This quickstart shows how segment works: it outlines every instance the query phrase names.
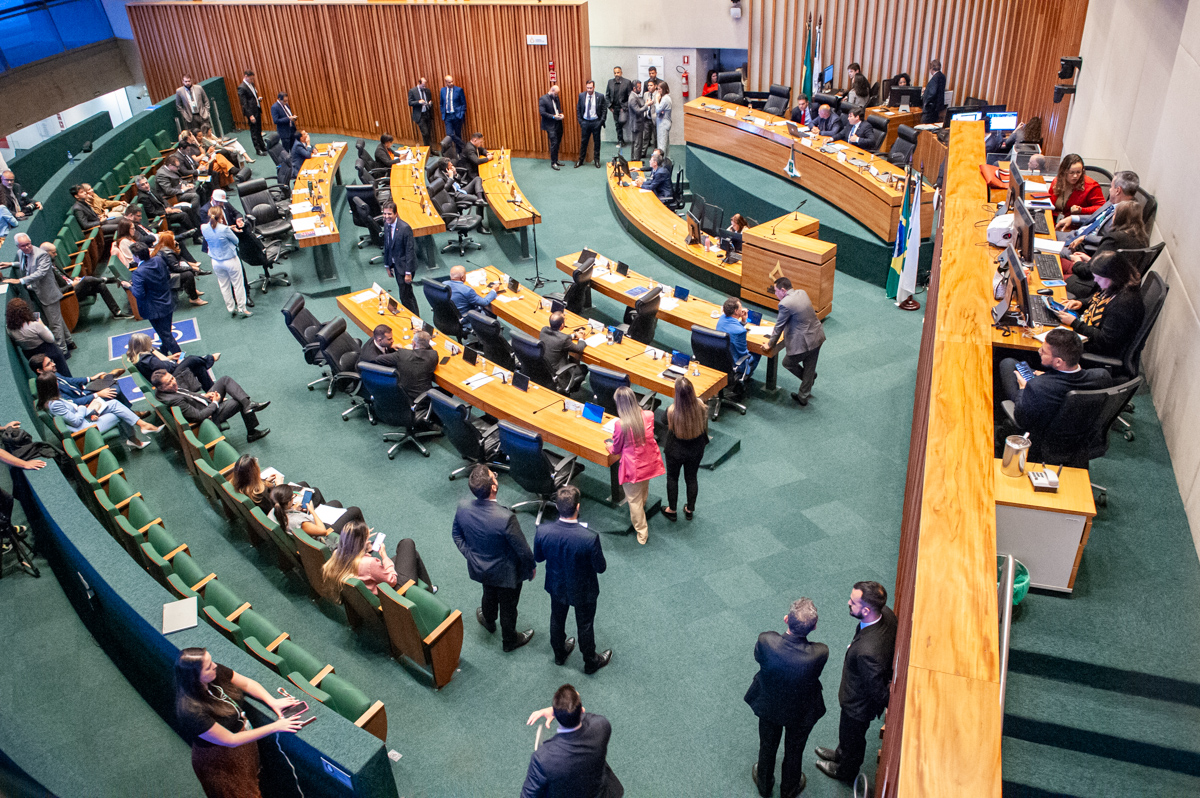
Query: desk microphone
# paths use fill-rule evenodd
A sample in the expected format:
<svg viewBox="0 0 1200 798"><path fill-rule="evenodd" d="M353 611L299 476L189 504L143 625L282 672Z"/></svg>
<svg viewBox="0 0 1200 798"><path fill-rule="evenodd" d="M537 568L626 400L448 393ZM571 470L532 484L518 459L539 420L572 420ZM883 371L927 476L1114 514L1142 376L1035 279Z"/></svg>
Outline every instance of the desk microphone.
<svg viewBox="0 0 1200 798"><path fill-rule="evenodd" d="M510 198L505 201L512 204L521 204L522 202L521 200L513 199Z"/></svg>
<svg viewBox="0 0 1200 798"><path fill-rule="evenodd" d="M532 415L535 415L543 410L547 409L556 405L560 402L563 402L565 412L565 399L557 399L548 405L537 410L533 411Z"/></svg>
<svg viewBox="0 0 1200 798"><path fill-rule="evenodd" d="M643 352L639 352L625 358L625 362L635 357L642 355L649 354L646 350L641 351Z"/></svg>
<svg viewBox="0 0 1200 798"><path fill-rule="evenodd" d="M797 212L807 203L808 199L805 198L790 212L776 221L776 222L772 229L771 234L773 239L775 236L775 231L779 223L787 216Z"/></svg>

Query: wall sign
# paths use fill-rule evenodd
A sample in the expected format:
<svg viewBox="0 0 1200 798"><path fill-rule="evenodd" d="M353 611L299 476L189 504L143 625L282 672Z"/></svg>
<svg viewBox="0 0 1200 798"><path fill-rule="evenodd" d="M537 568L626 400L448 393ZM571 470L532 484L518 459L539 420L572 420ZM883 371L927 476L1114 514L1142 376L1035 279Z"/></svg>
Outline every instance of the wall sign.
<svg viewBox="0 0 1200 798"><path fill-rule="evenodd" d="M539 35L535 34L526 34L526 42L528 46L541 45L547 45L547 36L544 34Z"/></svg>

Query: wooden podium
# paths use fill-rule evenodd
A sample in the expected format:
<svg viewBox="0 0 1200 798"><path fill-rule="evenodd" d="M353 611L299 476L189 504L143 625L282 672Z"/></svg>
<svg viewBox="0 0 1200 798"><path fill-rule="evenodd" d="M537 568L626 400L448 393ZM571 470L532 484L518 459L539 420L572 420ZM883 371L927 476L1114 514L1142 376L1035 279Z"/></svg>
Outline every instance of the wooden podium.
<svg viewBox="0 0 1200 798"><path fill-rule="evenodd" d="M741 295L744 299L770 307L777 306L777 300L771 292L771 285L778 277L787 277L795 287L806 291L819 318L824 318L831 312L835 270L836 244L818 240L819 220L794 211L784 217L745 230L743 234Z"/></svg>

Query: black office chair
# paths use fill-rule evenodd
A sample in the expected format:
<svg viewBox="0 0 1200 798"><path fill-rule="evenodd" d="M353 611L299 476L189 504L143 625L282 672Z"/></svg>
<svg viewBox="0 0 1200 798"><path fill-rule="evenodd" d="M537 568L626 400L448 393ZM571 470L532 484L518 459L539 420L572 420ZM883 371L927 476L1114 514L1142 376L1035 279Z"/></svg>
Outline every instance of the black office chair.
<svg viewBox="0 0 1200 798"><path fill-rule="evenodd" d="M386 178L390 177L390 167L378 163L374 158L372 154L367 151L365 139L356 139L357 160L361 160L370 175L374 178Z"/></svg>
<svg viewBox="0 0 1200 798"><path fill-rule="evenodd" d="M249 213L245 217L245 226L241 231L234 229L238 240L238 253L243 265L256 266L262 268L262 276L248 282L248 290L260 285L264 295L271 284L290 286L289 274L284 271L272 271L285 253L284 244L278 240L267 240L260 237L256 229L256 217Z"/></svg>
<svg viewBox="0 0 1200 798"><path fill-rule="evenodd" d="M359 227L364 228L368 231L366 235L360 235L357 245L360 249L368 243L382 248L384 242L382 228L382 216L375 217L371 215L367 204L360 196L348 196L354 224ZM383 254L370 258L369 263L374 264L383 260Z"/></svg>
<svg viewBox="0 0 1200 798"><path fill-rule="evenodd" d="M447 231L457 234L457 240L450 241L441 248L442 254L456 249L461 257L469 249L483 249L481 245L468 234L482 226L483 216L468 212L473 203L464 207L449 192L443 179L438 177L428 187L432 202L446 225Z"/></svg>
<svg viewBox="0 0 1200 798"><path fill-rule="evenodd" d="M286 191L286 185L282 186L277 183L271 185L265 178L260 178L236 184L236 191L242 206L243 213L251 213L257 205L265 203L274 205L283 214L290 213L290 193Z"/></svg>
<svg viewBox="0 0 1200 798"><path fill-rule="evenodd" d="M981 107L988 104L985 99L967 96L963 102L963 106L969 108Z"/></svg>
<svg viewBox="0 0 1200 798"><path fill-rule="evenodd" d="M840 113L843 118L852 110L853 110L857 107L848 101L844 100L839 100L837 106L830 106L835 112Z"/></svg>
<svg viewBox="0 0 1200 798"><path fill-rule="evenodd" d="M322 357L331 371L331 377L327 391L327 398L331 398L340 389L350 394L358 393L361 378L355 368L363 343L346 332L346 319L338 317L322 326L316 335Z"/></svg>
<svg viewBox="0 0 1200 798"><path fill-rule="evenodd" d="M710 203L705 205L704 211L704 215L701 219L701 230L713 236L720 236L724 228L724 209L718 206Z"/></svg>
<svg viewBox="0 0 1200 798"><path fill-rule="evenodd" d="M888 122L887 118L877 114L871 114L866 117L867 123L875 130L876 136L876 146L870 149L871 152L879 152L882 148L888 132Z"/></svg>
<svg viewBox="0 0 1200 798"><path fill-rule="evenodd" d="M876 81L871 87L869 96L866 104L869 106L882 104L881 83L880 81Z"/></svg>
<svg viewBox="0 0 1200 798"><path fill-rule="evenodd" d="M1147 248L1125 249L1116 250L1117 255L1126 258L1142 277L1143 281L1150 272L1154 264L1165 247L1165 241Z"/></svg>
<svg viewBox="0 0 1200 798"><path fill-rule="evenodd" d="M305 306L305 297L299 293L294 293L287 301L281 310L287 327L302 348L306 363L322 368L322 377L308 384L308 390L315 390L316 385L329 382L331 378L328 372L324 370L325 361L321 353L320 344L317 339L317 333L326 323L318 320Z"/></svg>
<svg viewBox="0 0 1200 798"><path fill-rule="evenodd" d="M791 87L777 84L771 84L768 94L769 95L763 109L765 113L780 117L785 116L791 104Z"/></svg>
<svg viewBox="0 0 1200 798"><path fill-rule="evenodd" d="M894 165L903 166L910 163L916 147L918 132L915 128L907 125L899 125L897 132L897 137L893 143L887 155L888 161Z"/></svg>
<svg viewBox="0 0 1200 798"><path fill-rule="evenodd" d="M392 200L390 188L390 177L374 177L361 159L355 159L355 169L358 179L362 185L369 186L371 189L377 204L381 205Z"/></svg>
<svg viewBox="0 0 1200 798"><path fill-rule="evenodd" d="M235 183L240 184L248 181L253 178L253 171L251 166L245 166L238 171L235 175Z"/></svg>
<svg viewBox="0 0 1200 798"><path fill-rule="evenodd" d="M728 376L728 383L726 388L721 389L712 404L711 418L716 421L723 405L728 405L737 409L742 415L746 415L746 406L726 396L726 391L732 389L740 396L744 396L747 380L739 375L739 371L752 356L748 354L738 361L734 361L728 334L693 324L691 328L691 344L694 357L701 365L720 371Z"/></svg>
<svg viewBox="0 0 1200 798"><path fill-rule="evenodd" d="M522 507L536 505L538 509L534 525L540 524L545 506L553 504L554 495L559 488L569 484L572 479L584 470L576 456L559 455L545 450L541 435L506 421L500 421L499 426L500 447L509 460L511 477L526 491L537 495L538 499L514 504L510 509L515 511Z"/></svg>
<svg viewBox="0 0 1200 798"><path fill-rule="evenodd" d="M814 118L821 105L825 104L829 105L832 113L839 113L841 102L840 98L834 95L822 93L813 93L811 104L813 111Z"/></svg>
<svg viewBox="0 0 1200 798"><path fill-rule="evenodd" d="M396 442L388 449L388 459L394 459L396 451L407 442L412 444L427 458L430 452L419 440L441 435L440 431L429 428L428 421L415 409L415 403L401 386L395 369L368 362L358 365L363 389L367 394L376 419L389 426L405 428L403 433L387 433L383 435L384 442ZM414 401L418 402L428 394L423 394Z"/></svg>
<svg viewBox="0 0 1200 798"><path fill-rule="evenodd" d="M741 72L736 71L720 72L717 77L718 85L718 97L724 101L740 105L748 105Z"/></svg>
<svg viewBox="0 0 1200 798"><path fill-rule="evenodd" d="M672 192L670 201L664 202L664 205L670 209L677 212L685 207L685 183L684 170L681 168L675 175L672 185Z"/></svg>
<svg viewBox="0 0 1200 798"><path fill-rule="evenodd" d="M439 145L440 149L439 153L441 157L447 158L453 164L457 167L460 159L460 155L454 142L450 136L445 136L441 141ZM436 162L437 159L429 159Z"/></svg>
<svg viewBox="0 0 1200 798"><path fill-rule="evenodd" d="M492 363L510 371L515 371L517 366L514 360L512 348L503 336L502 326L499 319L476 310L471 310L466 315L466 320L480 347L485 358Z"/></svg>
<svg viewBox="0 0 1200 798"><path fill-rule="evenodd" d="M592 394L591 401L596 404L601 405L608 414L617 415L617 411L615 403L615 391L621 387L633 388L628 374L621 372L593 365L588 369L588 382ZM657 406L656 394L652 392L645 395L638 395L638 404L645 409L653 410Z"/></svg>
<svg viewBox="0 0 1200 798"><path fill-rule="evenodd" d="M1113 174L1106 169L1096 166L1085 164L1085 175L1094 179L1100 186L1105 199L1107 200L1111 183L1113 179Z"/></svg>
<svg viewBox="0 0 1200 798"><path fill-rule="evenodd" d="M621 325L622 331L628 336L641 343L652 345L657 323L657 315L661 298L661 286L656 286L638 297L633 308L627 308L624 315L625 323Z"/></svg>
<svg viewBox="0 0 1200 798"><path fill-rule="evenodd" d="M706 206L706 201L704 197L694 192L692 195L692 200L689 208L688 213L695 217L703 225Z"/></svg>
<svg viewBox="0 0 1200 798"><path fill-rule="evenodd" d="M425 278L422 282L423 291L426 299L432 308L434 326L444 334L452 336L461 343L466 335L457 307L452 302L450 289L448 285L436 280Z"/></svg>
<svg viewBox="0 0 1200 798"><path fill-rule="evenodd" d="M259 203L247 216L253 217L257 234L267 241L278 242L283 253L294 249L293 242L294 232L290 221L281 217L275 205L266 203Z"/></svg>
<svg viewBox="0 0 1200 798"><path fill-rule="evenodd" d="M581 363L568 363L556 371L551 366L545 356L545 348L541 341L519 330L513 330L510 336L511 347L522 373L535 383L551 390L570 395L579 389L588 372L588 367Z"/></svg>
<svg viewBox="0 0 1200 798"><path fill-rule="evenodd" d="M562 302L568 311L580 315L592 307L591 298L591 285L594 262L594 256L584 263L576 262L572 272L572 279L568 281L561 281L566 291L545 294L544 298Z"/></svg>
<svg viewBox="0 0 1200 798"><path fill-rule="evenodd" d="M290 161L290 153L284 151L280 138L278 133L271 133L263 140L267 147L268 154L276 166L282 163Z"/></svg>
<svg viewBox="0 0 1200 798"><path fill-rule="evenodd" d="M432 411L439 421L443 433L468 464L451 472L448 478L452 481L464 473L469 474L476 464L484 464L493 470L510 471L500 447L498 424L489 424L483 419L471 419L472 406L435 388L428 392Z"/></svg>
<svg viewBox="0 0 1200 798"><path fill-rule="evenodd" d="M1142 205L1143 213L1143 222L1148 232L1152 230L1156 217L1158 205L1156 198L1139 186L1135 194L1135 200Z"/></svg>

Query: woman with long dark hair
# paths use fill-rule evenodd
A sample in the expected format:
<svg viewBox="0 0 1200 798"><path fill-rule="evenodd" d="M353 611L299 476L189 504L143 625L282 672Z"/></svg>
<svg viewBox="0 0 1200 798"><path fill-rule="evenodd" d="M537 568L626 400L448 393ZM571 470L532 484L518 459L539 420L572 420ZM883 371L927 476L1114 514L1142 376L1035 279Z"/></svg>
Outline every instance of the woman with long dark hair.
<svg viewBox="0 0 1200 798"><path fill-rule="evenodd" d="M1140 292L1140 280L1137 270L1126 258L1110 250L1094 255L1088 265L1099 291L1085 300L1068 300L1063 306L1079 315L1062 311L1058 314L1061 322L1086 338L1084 352L1113 357L1121 357L1126 347L1141 326L1145 311Z"/></svg>
<svg viewBox="0 0 1200 798"><path fill-rule="evenodd" d="M383 545L375 552L369 551L371 530L363 521L348 522L343 528L337 546L331 557L322 568L324 594L335 602L340 602L340 592L342 581L347 577L357 577L374 593L378 594L378 585L384 583L393 588L411 581L424 583L430 586L430 592L437 592L412 539L405 538L397 542L395 559L389 557Z"/></svg>
<svg viewBox="0 0 1200 798"><path fill-rule="evenodd" d="M283 718L283 711L297 702L290 698L274 698L256 681L215 663L205 648L186 648L181 651L175 664L176 694L176 716L183 736L192 745L192 766L208 798L260 798L258 740L279 732L296 733L305 722L301 717ZM259 728L253 728L245 712L245 696L252 697L264 704L277 716L278 720Z"/></svg>
<svg viewBox="0 0 1200 798"><path fill-rule="evenodd" d="M270 514L274 508L270 495L271 489L284 483L276 472L267 477L263 476L258 460L253 455L245 454L239 457L232 470L230 481L234 489L246 496L265 514ZM302 481L298 481L294 484L313 490L312 500L315 506L327 504L321 491Z"/></svg>
<svg viewBox="0 0 1200 798"><path fill-rule="evenodd" d="M161 256L172 276L172 282L182 288L189 298L191 304L198 306L209 304L206 300L199 298L204 294L196 288L196 277L200 270L199 263L183 260L179 245L176 241L174 233L169 230L159 233L156 244L151 251L151 257Z"/></svg>
<svg viewBox="0 0 1200 798"><path fill-rule="evenodd" d="M677 521L678 479L682 468L687 494L687 503L684 507L685 517L692 520L698 491L698 470L708 442L707 425L708 418L707 407L698 399L693 385L686 376L679 376L675 383L675 402L667 411L667 435L663 446L666 464L668 504L662 514L672 522Z"/></svg>
<svg viewBox="0 0 1200 798"><path fill-rule="evenodd" d="M35 380L37 395L36 403L38 408L45 410L53 416L61 417L72 432L78 432L94 424L102 434L115 427L119 427L124 435L126 445L132 449L143 449L150 441L139 438L138 431L154 433L163 430L163 425L156 426L138 418L134 411L114 399L108 401L97 396L85 406L62 399L58 384L58 375L52 372L42 372Z"/></svg>
<svg viewBox="0 0 1200 798"><path fill-rule="evenodd" d="M54 361L58 373L68 377L72 376L63 351L57 346L53 333L46 325L36 318L28 304L21 298L15 297L6 304L6 327L8 334L20 348L27 359L36 354L42 354Z"/></svg>
<svg viewBox="0 0 1200 798"><path fill-rule="evenodd" d="M291 485L283 484L271 488L269 496L273 508L271 514L276 522L289 532L300 530L312 537L320 539L329 538L326 542L332 548L337 545L338 536L347 523L353 521L364 521L361 510L357 507L347 507L336 522L330 525L325 523L314 509L321 504L315 500L316 492L306 505L301 506L297 494ZM340 502L327 502L326 506L342 509Z"/></svg>
<svg viewBox="0 0 1200 798"><path fill-rule="evenodd" d="M654 424L653 413L640 407L631 388L622 386L615 391L614 398L618 414L612 437L606 440L608 451L620 456L618 477L628 501L631 519L639 543L644 545L648 539L648 526L645 513L645 504L649 489L649 481L665 472L661 452L653 436Z"/></svg>
<svg viewBox="0 0 1200 798"><path fill-rule="evenodd" d="M1073 153L1065 156L1061 159L1057 174L1050 184L1050 193L1056 219L1075 214L1086 215L1094 212L1104 205L1105 199L1098 182L1086 175L1083 159L1078 155Z"/></svg>
<svg viewBox="0 0 1200 798"><path fill-rule="evenodd" d="M719 85L717 79L718 72L714 69L710 69L707 74L706 81L702 89L701 96L704 97L718 98L719 94Z"/></svg>

